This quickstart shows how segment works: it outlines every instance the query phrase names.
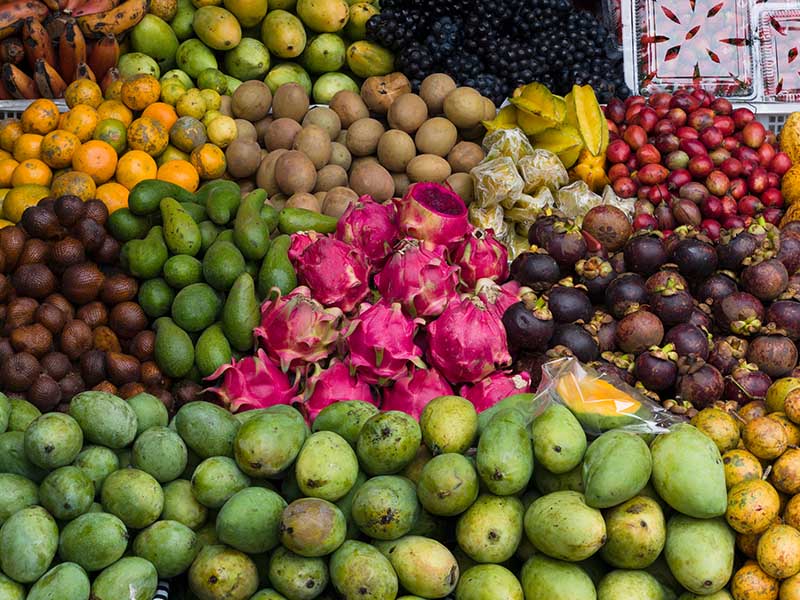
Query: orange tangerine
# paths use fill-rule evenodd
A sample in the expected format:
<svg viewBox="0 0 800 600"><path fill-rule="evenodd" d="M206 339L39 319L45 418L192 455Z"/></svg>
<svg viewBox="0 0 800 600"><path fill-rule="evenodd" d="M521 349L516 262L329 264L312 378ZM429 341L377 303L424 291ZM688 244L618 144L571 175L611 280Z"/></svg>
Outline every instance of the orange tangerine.
<svg viewBox="0 0 800 600"><path fill-rule="evenodd" d="M141 116L146 117L150 117L162 123L168 132L178 118L177 114L174 108L168 104L163 102L156 102L145 108Z"/></svg>
<svg viewBox="0 0 800 600"><path fill-rule="evenodd" d="M21 116L21 122L23 131L30 133L45 134L55 129L58 123L60 115L58 108L52 100L42 98L34 101L24 110Z"/></svg>
<svg viewBox="0 0 800 600"><path fill-rule="evenodd" d="M127 128L133 120L133 112L119 100L105 100L97 109L98 120L101 121L107 119L116 119L123 122Z"/></svg>
<svg viewBox="0 0 800 600"><path fill-rule="evenodd" d="M58 129L45 135L41 143L40 151L42 160L49 166L56 169L70 166L75 150L81 145L80 141L76 135L67 131Z"/></svg>
<svg viewBox="0 0 800 600"><path fill-rule="evenodd" d="M226 167L226 162L225 155L221 149L213 144L206 143L192 150L190 156L190 162L202 179L215 179L220 177L225 173Z"/></svg>
<svg viewBox="0 0 800 600"><path fill-rule="evenodd" d="M106 182L114 175L117 164L117 155L115 151L108 143L98 140L92 140L82 145L74 154L72 164L74 170L86 173L91 176L95 184L101 184Z"/></svg>
<svg viewBox="0 0 800 600"><path fill-rule="evenodd" d="M141 150L154 157L159 156L166 148L169 143L169 138L168 131L161 122L151 117L140 117L132 122L128 129L128 147L135 150Z"/></svg>
<svg viewBox="0 0 800 600"><path fill-rule="evenodd" d="M79 138L81 142L86 142L92 138L98 121L97 112L90 106L83 104L79 104L68 112L59 127L74 134Z"/></svg>
<svg viewBox="0 0 800 600"><path fill-rule="evenodd" d="M108 182L96 188L95 194L95 198L103 202L106 206L109 212L112 213L119 209L128 207L128 202L129 190L124 186L116 182Z"/></svg>
<svg viewBox="0 0 800 600"><path fill-rule="evenodd" d="M94 139L104 141L113 147L118 154L122 154L126 148L127 142L127 129L125 124L121 121L117 119L105 119L98 123L94 133Z"/></svg>
<svg viewBox="0 0 800 600"><path fill-rule="evenodd" d="M199 185L199 176L196 170L189 161L179 159L166 162L158 168L157 179L170 182L180 186L190 192L195 192Z"/></svg>
<svg viewBox="0 0 800 600"><path fill-rule="evenodd" d="M24 211L29 207L37 205L40 200L46 197L51 193L49 187L33 184L24 184L10 190L5 196L3 203L3 217L11 222L16 223L20 220Z"/></svg>
<svg viewBox="0 0 800 600"><path fill-rule="evenodd" d="M20 162L29 158L39 158L41 153L41 146L43 139L42 135L30 133L24 133L15 140L13 155L15 159Z"/></svg>
<svg viewBox="0 0 800 600"><path fill-rule="evenodd" d="M96 108L103 102L103 95L100 86L96 83L86 79L80 79L74 81L67 86L64 95L67 105L71 109L78 105L87 105Z"/></svg>
<svg viewBox="0 0 800 600"><path fill-rule="evenodd" d="M120 79L119 79L112 82L105 88L104 93L104 98L107 100L115 100L119 101L121 97L121 89L124 82Z"/></svg>
<svg viewBox="0 0 800 600"><path fill-rule="evenodd" d="M8 188L12 186L12 176L16 168L20 163L12 158L8 159L0 160L0 188Z"/></svg>
<svg viewBox="0 0 800 600"><path fill-rule="evenodd" d="M0 160L4 160L9 158L13 158L13 154L11 152L3 150L0 150Z"/></svg>
<svg viewBox="0 0 800 600"><path fill-rule="evenodd" d="M139 182L148 179L155 179L158 171L155 160L151 156L144 152L139 150L132 150L123 155L118 162L116 172L116 181L125 187L130 190Z"/></svg>
<svg viewBox="0 0 800 600"><path fill-rule="evenodd" d="M13 187L28 184L33 184L45 186L49 186L52 179L52 171L44 162L38 159L26 159L17 166L13 173L11 182Z"/></svg>
<svg viewBox="0 0 800 600"><path fill-rule="evenodd" d="M92 200L95 196L96 185L91 176L86 173L71 170L60 173L54 177L51 187L51 195L56 198L65 195L74 195L85 201Z"/></svg>
<svg viewBox="0 0 800 600"><path fill-rule="evenodd" d="M151 75L143 73L140 73L124 81L121 88L121 99L124 104L133 110L138 111L142 111L150 105L159 101L160 93L160 85L158 79Z"/></svg>
<svg viewBox="0 0 800 600"><path fill-rule="evenodd" d="M14 149L14 145L17 139L24 133L19 119L11 118L0 121L0 148L11 153Z"/></svg>

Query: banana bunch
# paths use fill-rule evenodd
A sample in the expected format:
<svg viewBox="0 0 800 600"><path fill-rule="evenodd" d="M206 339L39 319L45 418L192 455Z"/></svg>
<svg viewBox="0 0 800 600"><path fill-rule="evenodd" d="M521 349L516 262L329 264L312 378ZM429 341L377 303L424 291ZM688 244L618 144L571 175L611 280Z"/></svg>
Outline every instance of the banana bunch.
<svg viewBox="0 0 800 600"><path fill-rule="evenodd" d="M115 68L120 54L118 38L141 21L147 12L149 0L21 0L0 1L0 100L45 98L60 98L70 83L77 79L91 79L104 87L119 75Z"/></svg>

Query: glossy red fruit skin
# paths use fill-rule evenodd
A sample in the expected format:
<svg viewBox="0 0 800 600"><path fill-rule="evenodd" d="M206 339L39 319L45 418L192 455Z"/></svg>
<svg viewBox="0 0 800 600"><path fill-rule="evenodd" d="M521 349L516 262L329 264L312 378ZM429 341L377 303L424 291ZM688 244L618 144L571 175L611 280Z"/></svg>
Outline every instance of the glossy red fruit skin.
<svg viewBox="0 0 800 600"><path fill-rule="evenodd" d="M641 183L648 185L657 185L665 182L670 172L663 165L657 164L648 164L638 170L638 178Z"/></svg>
<svg viewBox="0 0 800 600"><path fill-rule="evenodd" d="M721 218L723 214L723 207L722 202L719 197L713 196L708 196L701 201L700 206L701 212L706 219L713 219L717 220Z"/></svg>
<svg viewBox="0 0 800 600"><path fill-rule="evenodd" d="M617 98L612 98L606 107L605 113L607 118L614 122L616 124L621 124L624 122L625 114L625 104Z"/></svg>
<svg viewBox="0 0 800 600"><path fill-rule="evenodd" d="M709 127L713 126L715 114L710 108L698 108L698 109L690 113L688 119L687 124L700 132L702 132Z"/></svg>
<svg viewBox="0 0 800 600"><path fill-rule="evenodd" d="M792 166L792 162L789 156L783 152L777 152L771 161L769 166L769 170L781 176L785 174Z"/></svg>
<svg viewBox="0 0 800 600"><path fill-rule="evenodd" d="M757 196L747 195L742 198L738 203L738 211L740 215L753 217L763 209L763 205Z"/></svg>
<svg viewBox="0 0 800 600"><path fill-rule="evenodd" d="M773 145L765 142L757 149L757 153L759 157L759 162L762 167L768 168L772 160L777 153Z"/></svg>
<svg viewBox="0 0 800 600"><path fill-rule="evenodd" d="M706 186L711 194L715 196L723 196L728 192L730 184L730 180L726 174L719 170L715 170L710 173L706 179Z"/></svg>
<svg viewBox="0 0 800 600"><path fill-rule="evenodd" d="M629 177L621 177L614 181L612 186L616 194L621 198L630 198L636 196L637 188L637 184Z"/></svg>
<svg viewBox="0 0 800 600"><path fill-rule="evenodd" d="M699 139L699 132L695 129L691 127L687 126L681 126L676 130L676 134L682 139Z"/></svg>
<svg viewBox="0 0 800 600"><path fill-rule="evenodd" d="M692 180L692 174L686 169L676 169L669 174L667 182L671 190L678 189Z"/></svg>
<svg viewBox="0 0 800 600"><path fill-rule="evenodd" d="M642 104L642 105L646 104L646 100L643 96L639 95L633 95L624 100L624 106L627 108L635 104Z"/></svg>
<svg viewBox="0 0 800 600"><path fill-rule="evenodd" d="M732 152L740 146L740 141L736 137L732 136L726 136L723 141L723 147L729 151Z"/></svg>
<svg viewBox="0 0 800 600"><path fill-rule="evenodd" d="M774 187L766 190L761 194L761 200L764 206L768 208L783 208L784 204L784 199L780 190Z"/></svg>
<svg viewBox="0 0 800 600"><path fill-rule="evenodd" d="M718 115L714 119L714 126L726 137L731 136L735 131L735 124L732 117L725 115Z"/></svg>
<svg viewBox="0 0 800 600"><path fill-rule="evenodd" d="M706 155L698 155L691 158L688 165L688 169L693 176L698 179L702 179L708 176L714 167L712 160Z"/></svg>
<svg viewBox="0 0 800 600"><path fill-rule="evenodd" d="M709 150L715 149L721 145L724 139L724 135L719 129L712 125L702 130L700 134L700 139Z"/></svg>
<svg viewBox="0 0 800 600"><path fill-rule="evenodd" d="M766 130L762 124L756 121L752 121L745 125L742 130L742 141L749 147L755 149L759 148L766 141Z"/></svg>
<svg viewBox="0 0 800 600"><path fill-rule="evenodd" d="M734 217L738 215L738 206L736 200L729 196L725 196L720 199L722 206L722 218ZM723 226L728 227L723 224Z"/></svg>
<svg viewBox="0 0 800 600"><path fill-rule="evenodd" d="M661 118L656 124L653 133L657 135L670 134L674 133L677 128L673 122L665 118Z"/></svg>
<svg viewBox="0 0 800 600"><path fill-rule="evenodd" d="M720 168L729 178L733 179L739 177L742 173L743 167L742 162L738 159L734 157L730 157L721 164Z"/></svg>
<svg viewBox="0 0 800 600"><path fill-rule="evenodd" d="M648 200L655 205L658 205L663 202L667 202L672 198L667 184L661 183L663 184L653 185L648 192Z"/></svg>
<svg viewBox="0 0 800 600"><path fill-rule="evenodd" d="M677 108L671 108L667 114L667 118L674 124L676 128L682 127L686 124L688 117L686 113L683 109L675 107Z"/></svg>
<svg viewBox="0 0 800 600"><path fill-rule="evenodd" d="M767 175L767 185L768 189L771 188L780 188L780 177L776 173L768 172Z"/></svg>
<svg viewBox="0 0 800 600"><path fill-rule="evenodd" d="M673 133L664 133L666 134L661 134L656 137L654 145L661 153L667 154L679 150L680 139Z"/></svg>
<svg viewBox="0 0 800 600"><path fill-rule="evenodd" d="M700 227L702 232L704 232L708 237L714 241L719 240L721 233L721 226L718 220L712 219L704 219L701 223Z"/></svg>
<svg viewBox="0 0 800 600"><path fill-rule="evenodd" d="M777 225L780 221L784 212L779 208L770 207L764 210L762 214L765 220L773 225Z"/></svg>
<svg viewBox="0 0 800 600"><path fill-rule="evenodd" d="M657 148L653 144L647 143L638 148L636 152L636 158L640 165L653 164L657 164L661 163L661 154Z"/></svg>
<svg viewBox="0 0 800 600"><path fill-rule="evenodd" d="M656 112L650 107L643 108L637 113L632 122L641 126L647 133L651 133L654 130L659 118Z"/></svg>
<svg viewBox="0 0 800 600"><path fill-rule="evenodd" d="M737 130L743 129L747 124L751 122L755 119L755 115L750 109L744 108L738 108L733 110L732 115Z"/></svg>
<svg viewBox="0 0 800 600"><path fill-rule="evenodd" d="M629 125L623 134L623 138L634 151L647 143L647 132L640 125Z"/></svg>
<svg viewBox="0 0 800 600"><path fill-rule="evenodd" d="M630 172L626 165L621 163L617 164L613 164L609 169L607 174L609 179L612 183L618 179L622 177L630 177Z"/></svg>
<svg viewBox="0 0 800 600"><path fill-rule="evenodd" d="M606 156L609 161L613 163L624 163L630 159L632 153L629 144L621 139L610 142L606 150Z"/></svg>
<svg viewBox="0 0 800 600"><path fill-rule="evenodd" d="M748 177L747 182L749 190L755 194L760 194L768 188L768 172L762 167L756 167Z"/></svg>
<svg viewBox="0 0 800 600"><path fill-rule="evenodd" d="M647 214L642 213L636 216L633 221L633 228L638 231L644 229L653 229L657 228L658 223L654 216Z"/></svg>
<svg viewBox="0 0 800 600"><path fill-rule="evenodd" d="M724 98L716 98L710 105L711 109L718 115L726 116L731 114L733 109L732 105L730 101Z"/></svg>
<svg viewBox="0 0 800 600"><path fill-rule="evenodd" d="M740 199L747 194L748 189L745 180L740 178L735 179L731 180L729 189L728 193L736 200Z"/></svg>

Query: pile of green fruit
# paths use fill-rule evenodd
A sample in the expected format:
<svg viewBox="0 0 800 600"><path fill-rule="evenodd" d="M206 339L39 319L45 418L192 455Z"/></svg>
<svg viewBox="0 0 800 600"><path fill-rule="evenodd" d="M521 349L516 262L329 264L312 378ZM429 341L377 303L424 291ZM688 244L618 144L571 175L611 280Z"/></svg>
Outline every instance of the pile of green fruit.
<svg viewBox="0 0 800 600"><path fill-rule="evenodd" d="M341 401L324 408L310 430L299 412L285 404L233 415L211 403L189 402L169 421L161 401L144 393L125 401L104 392L84 392L73 399L68 414L49 413L27 423L0 394L0 431L0 458L0 592L3 598L22 600L29 585L28 600L57 597L68 600L93 600L150 599L158 579L187 574L190 600L310 600L316 598L504 600L642 600L691 599L721 593L732 573L735 535L724 520L726 489L722 462L715 443L693 426L681 423L648 445L640 435L613 429L589 443L575 416L561 404L550 405L528 426L534 395L513 396L479 415L468 400L453 395L436 398L427 405L418 421L401 411L382 412L365 401Z"/></svg>
<svg viewBox="0 0 800 600"><path fill-rule="evenodd" d="M150 11L131 32L129 53L121 57L120 70L123 77L139 72L147 72L159 77L175 67L197 82L197 87L214 89L222 94L231 94L241 82L255 79L265 81L273 93L282 83L293 82L301 84L309 95L313 93L316 103L326 103L338 90L347 89L358 92L357 79L386 74L394 70L394 58L391 52L366 39L366 21L380 11L371 1L349 3L345 0L232 0L210 2L204 0L165 0L151 4Z"/></svg>
<svg viewBox="0 0 800 600"><path fill-rule="evenodd" d="M243 198L237 183L227 180L217 180L204 184L194 195L168 181L146 180L136 185L129 195L129 207L114 212L108 220L109 231L122 243L121 265L140 282L138 300L143 310L154 322L156 333L154 359L163 373L172 378L185 378L198 381L243 352L251 351L254 345L253 329L260 324L260 305L274 287L286 294L297 286L295 271L288 257L291 232L314 230L327 234L335 230L337 219L303 209L286 207L280 211L265 203L266 191L255 190Z"/></svg>

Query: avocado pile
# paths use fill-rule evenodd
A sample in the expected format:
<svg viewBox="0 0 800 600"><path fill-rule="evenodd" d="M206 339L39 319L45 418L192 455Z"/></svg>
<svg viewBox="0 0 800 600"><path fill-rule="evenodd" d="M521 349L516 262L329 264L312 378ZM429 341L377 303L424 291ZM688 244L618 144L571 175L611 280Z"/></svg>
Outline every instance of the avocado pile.
<svg viewBox="0 0 800 600"><path fill-rule="evenodd" d="M115 211L109 218L108 227L114 237L122 243L121 260L122 267L140 281L138 300L156 330L154 359L163 373L172 378L185 378L197 381L212 374L237 353L250 351L254 344L253 331L260 323L260 305L274 287L286 294L297 285L294 269L288 258L291 232L312 230L327 234L335 230L337 219L299 208L285 208L279 211L267 204L265 190L256 190L242 198L238 183L228 180L215 180L204 185L194 194L168 182L147 179L133 188L128 207Z"/></svg>
<svg viewBox="0 0 800 600"><path fill-rule="evenodd" d="M285 404L233 415L211 402L189 402L171 420L159 399L144 393L125 400L102 391L76 395L66 413L49 413L29 421L0 394L0 591L3 600L89 600L151 600L159 578L186 582L189 600L310 600L316 598L506 600L654 600L712 594L724 589L733 569L734 533L720 517L726 509L725 475L715 442L689 424L678 425L649 444L636 434L614 429L589 443L575 416L563 405L551 404L528 426L532 394L513 397L478 415L470 402L457 396L441 396L426 406L419 421L398 411L381 412L366 401L342 401L324 408L310 429L299 412Z"/></svg>

